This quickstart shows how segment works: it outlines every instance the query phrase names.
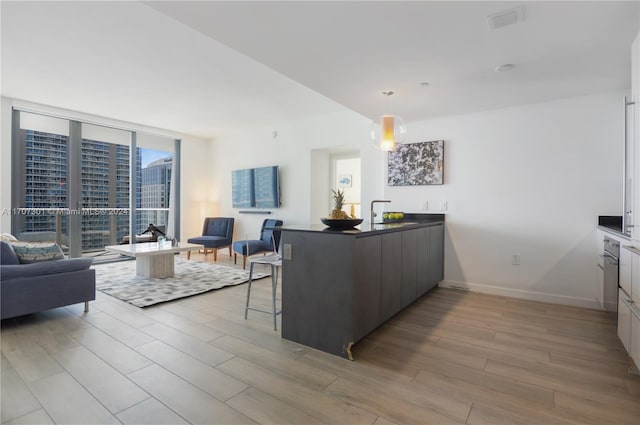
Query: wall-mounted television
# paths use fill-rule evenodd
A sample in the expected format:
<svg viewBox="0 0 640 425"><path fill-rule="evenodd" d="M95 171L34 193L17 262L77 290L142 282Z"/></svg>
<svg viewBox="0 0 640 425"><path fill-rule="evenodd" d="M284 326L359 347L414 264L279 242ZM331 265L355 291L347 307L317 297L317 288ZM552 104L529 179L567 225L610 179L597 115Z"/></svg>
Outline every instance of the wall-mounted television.
<svg viewBox="0 0 640 425"><path fill-rule="evenodd" d="M280 205L280 195L279 170L278 166L269 166L257 168L237 170L232 170L232 206L235 208L248 208L252 207L261 208L278 208Z"/></svg>

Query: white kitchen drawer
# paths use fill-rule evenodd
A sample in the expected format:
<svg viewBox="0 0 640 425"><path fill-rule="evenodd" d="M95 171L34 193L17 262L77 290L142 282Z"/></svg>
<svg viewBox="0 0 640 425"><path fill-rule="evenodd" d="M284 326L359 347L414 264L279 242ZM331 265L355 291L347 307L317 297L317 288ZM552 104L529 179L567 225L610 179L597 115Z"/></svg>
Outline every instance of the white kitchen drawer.
<svg viewBox="0 0 640 425"><path fill-rule="evenodd" d="M631 327L630 331L631 335L631 340L630 349L628 352L630 356L633 360L636 366L640 365L640 317L632 312L631 317Z"/></svg>
<svg viewBox="0 0 640 425"><path fill-rule="evenodd" d="M632 272L631 279L632 285L631 292L631 296L636 305L636 306L640 306L640 255L637 254L637 249L632 255ZM627 251L625 248L623 251Z"/></svg>
<svg viewBox="0 0 640 425"><path fill-rule="evenodd" d="M617 333L627 353L631 354L631 319L633 314L628 304L629 300L625 293L619 288L618 307L618 316ZM640 343L640 337L638 342Z"/></svg>

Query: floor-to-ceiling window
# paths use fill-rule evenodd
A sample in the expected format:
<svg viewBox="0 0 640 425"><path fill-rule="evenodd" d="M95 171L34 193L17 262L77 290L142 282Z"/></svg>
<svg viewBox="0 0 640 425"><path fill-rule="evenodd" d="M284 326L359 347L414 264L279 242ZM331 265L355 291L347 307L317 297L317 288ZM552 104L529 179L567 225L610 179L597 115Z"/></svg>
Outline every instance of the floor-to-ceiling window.
<svg viewBox="0 0 640 425"><path fill-rule="evenodd" d="M167 231L177 232L177 227L171 220L179 216L179 205L172 201L172 187L179 177L174 166L175 153L179 148L179 140L21 111L14 110L13 126L12 197L13 210L12 231L20 240L41 241L56 240L70 256L91 255L100 256L106 246L134 240L128 235L142 233L150 222L161 226Z"/></svg>
<svg viewBox="0 0 640 425"><path fill-rule="evenodd" d="M140 227L136 233L141 233L149 224L153 224L166 232L175 232L170 223L169 215L172 192L172 187L174 156L174 141L170 139L141 133L136 141L139 148L141 161L141 174L140 179L141 193L141 200L137 210Z"/></svg>

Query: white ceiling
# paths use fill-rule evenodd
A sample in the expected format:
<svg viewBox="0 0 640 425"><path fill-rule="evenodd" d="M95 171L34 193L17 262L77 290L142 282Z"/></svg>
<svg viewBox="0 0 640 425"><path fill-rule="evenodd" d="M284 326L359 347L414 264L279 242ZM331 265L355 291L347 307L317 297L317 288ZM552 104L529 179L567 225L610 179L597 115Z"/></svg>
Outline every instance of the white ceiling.
<svg viewBox="0 0 640 425"><path fill-rule="evenodd" d="M498 108L630 87L630 45L639 30L639 2L589 1L549 2L365 2L196 2L176 1L146 2L2 2L2 95L38 102L210 138L220 135L225 129L240 126L264 125L339 111L346 107L372 119L389 109L409 121ZM526 18L522 23L495 30L488 29L487 16L523 4ZM494 67L512 62L517 68L507 73L494 73ZM380 93L384 90L396 91L389 104Z"/></svg>

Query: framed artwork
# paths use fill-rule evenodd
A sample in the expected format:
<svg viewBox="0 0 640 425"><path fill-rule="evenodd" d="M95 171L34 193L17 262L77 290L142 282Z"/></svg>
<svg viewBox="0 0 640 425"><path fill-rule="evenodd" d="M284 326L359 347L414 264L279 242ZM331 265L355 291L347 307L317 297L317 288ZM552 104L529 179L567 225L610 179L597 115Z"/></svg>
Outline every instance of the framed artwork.
<svg viewBox="0 0 640 425"><path fill-rule="evenodd" d="M341 188L351 188L352 186L352 175L348 175L344 174L342 175L338 175L338 187Z"/></svg>
<svg viewBox="0 0 640 425"><path fill-rule="evenodd" d="M437 141L431 141L407 144L401 144L393 151L389 152L388 157L388 186L438 185L443 184L444 166L444 140Z"/></svg>

